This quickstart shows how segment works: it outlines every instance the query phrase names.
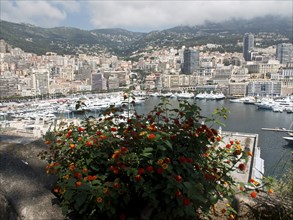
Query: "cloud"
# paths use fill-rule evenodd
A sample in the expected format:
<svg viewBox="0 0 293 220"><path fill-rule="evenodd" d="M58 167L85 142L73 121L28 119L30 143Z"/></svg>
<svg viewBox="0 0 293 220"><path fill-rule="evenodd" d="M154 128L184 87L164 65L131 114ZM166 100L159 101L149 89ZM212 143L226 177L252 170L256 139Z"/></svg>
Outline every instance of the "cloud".
<svg viewBox="0 0 293 220"><path fill-rule="evenodd" d="M1 1L1 19L19 23L20 22L28 23L44 27L52 27L61 23L66 20L67 16L67 12L74 12L78 10L78 5L74 2L70 2L62 1L58 2L50 1L33 0L29 1L13 0L6 1Z"/></svg>
<svg viewBox="0 0 293 220"><path fill-rule="evenodd" d="M172 27L178 25L194 25L203 23L205 20L216 21L220 21L232 18L244 18L249 19L257 16L261 16L269 14L277 15L292 16L293 5L292 1L271 1L259 0L249 1L245 0L241 1L227 1L223 0L213 1L190 1L186 0L176 1L145 1L141 0L131 1L92 1L88 2L88 10L91 17L90 21L93 26L97 28L123 27L127 29L143 29L147 30L160 29L168 27Z"/></svg>
<svg viewBox="0 0 293 220"><path fill-rule="evenodd" d="M66 26L68 25L78 27L82 29L111 28L123 28L134 31L145 31L160 30L180 25L193 25L202 24L205 20L214 21L222 21L231 18L242 18L247 19L270 14L275 15L291 16L293 20L293 2L288 0L218 0L145 0L58 0L0 0L1 19L14 22L25 22L43 27Z"/></svg>

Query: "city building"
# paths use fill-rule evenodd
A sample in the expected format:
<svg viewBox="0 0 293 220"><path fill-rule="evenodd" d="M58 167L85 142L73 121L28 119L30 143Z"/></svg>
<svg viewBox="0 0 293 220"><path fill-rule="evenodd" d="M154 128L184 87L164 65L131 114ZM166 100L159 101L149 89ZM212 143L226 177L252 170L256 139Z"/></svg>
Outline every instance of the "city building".
<svg viewBox="0 0 293 220"><path fill-rule="evenodd" d="M254 35L250 33L246 33L243 38L243 56L245 61L251 61L252 59L252 53L254 49Z"/></svg>
<svg viewBox="0 0 293 220"><path fill-rule="evenodd" d="M102 72L95 72L97 73L93 73L91 74L91 78L92 90L95 91L103 91L107 90L107 82L105 77L104 79L104 76Z"/></svg>
<svg viewBox="0 0 293 220"><path fill-rule="evenodd" d="M16 96L20 95L18 88L18 76L7 72L0 76L0 97L9 97Z"/></svg>
<svg viewBox="0 0 293 220"><path fill-rule="evenodd" d="M247 84L248 83L244 83L238 82L240 83L229 83L228 88L228 94L229 96L238 97L242 97L246 96Z"/></svg>
<svg viewBox="0 0 293 220"><path fill-rule="evenodd" d="M280 96L281 94L281 82L279 81L264 80L262 81L253 81L248 83L247 90L247 95L250 96Z"/></svg>
<svg viewBox="0 0 293 220"><path fill-rule="evenodd" d="M278 44L276 48L276 59L280 61L281 64L286 64L290 62L293 62L293 44L291 43L280 43L282 44Z"/></svg>
<svg viewBox="0 0 293 220"><path fill-rule="evenodd" d="M186 49L184 50L183 59L182 72L185 74L192 74L198 67L199 69L199 52L197 50L191 49Z"/></svg>

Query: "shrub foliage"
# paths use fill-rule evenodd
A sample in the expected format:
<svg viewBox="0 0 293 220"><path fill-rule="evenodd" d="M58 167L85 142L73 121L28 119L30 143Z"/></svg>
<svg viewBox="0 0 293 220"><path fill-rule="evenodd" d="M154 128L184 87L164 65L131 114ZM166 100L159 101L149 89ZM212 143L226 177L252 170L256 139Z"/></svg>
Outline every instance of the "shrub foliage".
<svg viewBox="0 0 293 220"><path fill-rule="evenodd" d="M163 101L146 115L139 115L135 111L133 115L121 114L128 108L109 108L101 118L87 118L79 125L69 124L71 125L46 133L45 138L50 149L42 155L48 161L47 172L57 176L57 182L54 191L60 196L63 213L67 215L72 212L78 213L86 219L167 219L183 219L196 218L198 214L208 214L210 210L219 200L228 199L235 193L235 182L229 174L235 169L240 169L236 165L241 160L246 159L249 153L242 148L238 140L225 144L222 140L221 136L213 125L222 117L227 117L227 109L216 110L214 115L208 118L201 115L199 107L186 101L180 102L178 108L173 108L167 101Z"/></svg>

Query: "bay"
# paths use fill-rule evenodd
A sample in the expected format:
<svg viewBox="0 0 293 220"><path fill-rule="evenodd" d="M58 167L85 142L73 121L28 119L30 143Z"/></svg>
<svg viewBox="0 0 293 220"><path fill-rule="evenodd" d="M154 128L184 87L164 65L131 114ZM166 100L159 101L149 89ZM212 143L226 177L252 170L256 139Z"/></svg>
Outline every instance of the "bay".
<svg viewBox="0 0 293 220"><path fill-rule="evenodd" d="M189 102L195 102L201 109L201 114L208 117L212 115L215 109L223 107L227 108L230 112L227 119L221 121L226 125L221 128L224 131L240 132L258 134L259 139L258 144L261 150L261 158L264 159L265 169L265 175L268 176L280 177L283 173L287 172L287 168L292 165L292 154L293 146L283 139L283 136L288 136L286 132L263 131L262 128L276 128L276 127L288 129L293 120L293 114L281 113L265 110L260 110L254 105L248 105L241 103L232 103L227 100L214 101L210 100L196 100L190 99ZM151 97L141 105L137 105L135 108L139 114L145 114L152 110L154 106L161 102L160 98L156 97ZM170 99L170 102L174 107L179 105L177 99Z"/></svg>

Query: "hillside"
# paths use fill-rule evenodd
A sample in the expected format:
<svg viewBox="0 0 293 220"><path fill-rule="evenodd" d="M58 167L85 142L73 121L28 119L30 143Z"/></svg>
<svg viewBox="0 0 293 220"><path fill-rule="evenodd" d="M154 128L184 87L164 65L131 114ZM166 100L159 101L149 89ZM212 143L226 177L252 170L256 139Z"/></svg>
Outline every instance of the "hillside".
<svg viewBox="0 0 293 220"><path fill-rule="evenodd" d="M248 20L240 19L233 19L218 23L207 21L203 25L193 26L180 26L160 31L155 31L147 33L132 32L122 29L98 29L88 31L70 27L43 28L27 24L18 24L0 20L0 39L4 39L8 43L14 47L18 47L28 52L32 52L38 54L43 54L48 51L56 52L59 54L72 54L85 53L94 54L107 51L120 56L127 56L136 51L144 50L150 47L160 47L171 46L175 47L199 45L208 43L223 44L234 44L238 41L242 41L242 37L244 33L249 32L257 34L261 32L276 33L288 38L292 41L293 37L293 18L287 18L270 16L260 17ZM275 44L276 42L272 41L265 44Z"/></svg>

